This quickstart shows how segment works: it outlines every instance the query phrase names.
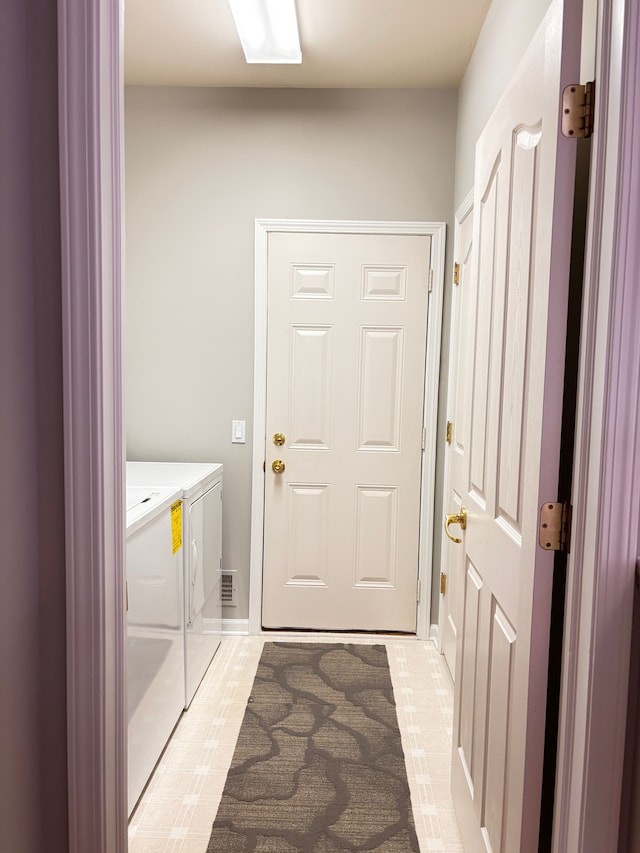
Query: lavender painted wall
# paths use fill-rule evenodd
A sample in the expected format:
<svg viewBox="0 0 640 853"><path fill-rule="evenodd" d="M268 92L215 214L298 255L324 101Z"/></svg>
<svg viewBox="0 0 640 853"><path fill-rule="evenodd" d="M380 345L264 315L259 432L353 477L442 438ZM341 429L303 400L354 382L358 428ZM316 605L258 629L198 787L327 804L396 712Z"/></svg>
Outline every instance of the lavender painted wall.
<svg viewBox="0 0 640 853"><path fill-rule="evenodd" d="M0 850L15 853L67 850L64 508L63 477L61 284L57 125L57 4L26 0L6 0L0 6L0 107L3 115L0 136L0 412L0 528L2 588L0 602Z"/></svg>

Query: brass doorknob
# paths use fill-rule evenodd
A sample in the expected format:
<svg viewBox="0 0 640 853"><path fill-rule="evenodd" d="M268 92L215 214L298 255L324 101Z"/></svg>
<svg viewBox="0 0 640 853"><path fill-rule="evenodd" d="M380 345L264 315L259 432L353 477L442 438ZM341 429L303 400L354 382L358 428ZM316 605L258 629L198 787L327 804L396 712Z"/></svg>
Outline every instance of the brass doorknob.
<svg viewBox="0 0 640 853"><path fill-rule="evenodd" d="M275 459L272 464L272 469L274 473L279 474L283 473L285 470L285 464L283 460Z"/></svg>
<svg viewBox="0 0 640 853"><path fill-rule="evenodd" d="M277 446L282 446L285 442L285 435L279 432L274 434L273 439L273 443Z"/></svg>
<svg viewBox="0 0 640 853"><path fill-rule="evenodd" d="M456 514L449 514L445 516L444 530L448 538L455 543L460 544L463 539L453 536L449 531L449 526L452 524L459 524L462 530L466 530L466 521L467 515L465 507L461 507L460 512Z"/></svg>

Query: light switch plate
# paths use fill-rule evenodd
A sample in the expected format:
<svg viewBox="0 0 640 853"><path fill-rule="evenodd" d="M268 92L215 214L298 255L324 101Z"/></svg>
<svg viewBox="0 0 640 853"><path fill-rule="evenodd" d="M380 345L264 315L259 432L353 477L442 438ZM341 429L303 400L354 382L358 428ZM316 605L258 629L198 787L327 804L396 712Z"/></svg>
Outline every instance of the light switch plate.
<svg viewBox="0 0 640 853"><path fill-rule="evenodd" d="M246 421L242 420L232 420L232 443L239 443L243 444L246 443Z"/></svg>

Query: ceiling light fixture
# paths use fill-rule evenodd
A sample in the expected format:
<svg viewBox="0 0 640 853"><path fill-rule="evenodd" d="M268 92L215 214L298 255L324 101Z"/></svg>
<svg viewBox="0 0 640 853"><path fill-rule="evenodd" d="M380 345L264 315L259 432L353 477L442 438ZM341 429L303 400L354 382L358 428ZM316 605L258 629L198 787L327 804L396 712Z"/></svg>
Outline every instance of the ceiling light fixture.
<svg viewBox="0 0 640 853"><path fill-rule="evenodd" d="M295 0L229 0L231 9L247 63L254 64L300 64L302 60L295 7Z"/></svg>

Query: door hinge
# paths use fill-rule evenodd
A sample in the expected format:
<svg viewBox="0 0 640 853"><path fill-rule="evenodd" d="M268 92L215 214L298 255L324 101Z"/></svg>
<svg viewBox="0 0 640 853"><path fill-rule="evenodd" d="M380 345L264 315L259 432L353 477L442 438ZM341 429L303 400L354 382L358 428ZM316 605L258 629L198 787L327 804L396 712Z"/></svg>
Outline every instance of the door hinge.
<svg viewBox="0 0 640 853"><path fill-rule="evenodd" d="M567 502L547 502L541 506L540 513L539 544L544 549L568 553L570 549L572 506Z"/></svg>
<svg viewBox="0 0 640 853"><path fill-rule="evenodd" d="M432 292L433 284L433 269L429 269L428 288L428 292L430 293Z"/></svg>
<svg viewBox="0 0 640 853"><path fill-rule="evenodd" d="M460 284L460 265L458 262L454 262L453 282L456 286Z"/></svg>
<svg viewBox="0 0 640 853"><path fill-rule="evenodd" d="M422 450L424 450L426 446L426 428L423 427L422 432Z"/></svg>
<svg viewBox="0 0 640 853"><path fill-rule="evenodd" d="M417 603L419 603L421 599L421 579L417 579Z"/></svg>
<svg viewBox="0 0 640 853"><path fill-rule="evenodd" d="M452 441L452 436L453 426L452 422L448 421L447 420L446 429L446 441L449 445Z"/></svg>
<svg viewBox="0 0 640 853"><path fill-rule="evenodd" d="M584 85L580 84L571 84L563 89L562 108L562 134L569 138L589 138L593 132L595 101L595 81L590 81Z"/></svg>
<svg viewBox="0 0 640 853"><path fill-rule="evenodd" d="M445 573L441 573L440 578L440 592L441 596L446 594L447 582L447 576Z"/></svg>

